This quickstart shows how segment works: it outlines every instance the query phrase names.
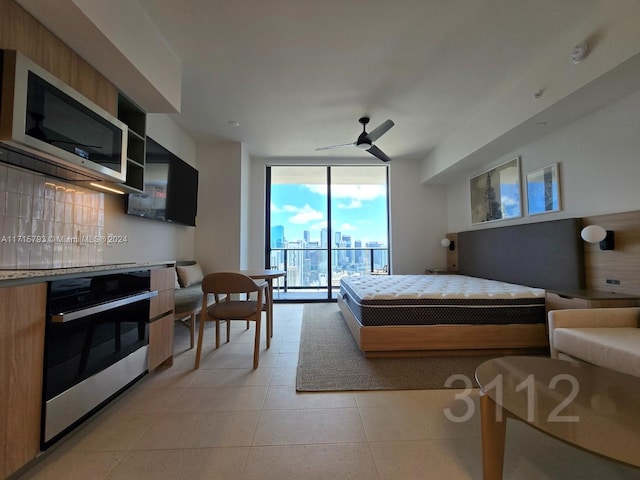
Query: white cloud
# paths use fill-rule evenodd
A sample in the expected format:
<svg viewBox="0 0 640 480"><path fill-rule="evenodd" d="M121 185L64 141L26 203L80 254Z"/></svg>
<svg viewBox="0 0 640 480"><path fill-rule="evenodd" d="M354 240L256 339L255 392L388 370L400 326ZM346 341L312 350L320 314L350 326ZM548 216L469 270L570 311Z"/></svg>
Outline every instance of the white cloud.
<svg viewBox="0 0 640 480"><path fill-rule="evenodd" d="M358 227L355 226L348 223L343 223L335 230L342 233L346 232L350 232L357 231Z"/></svg>
<svg viewBox="0 0 640 480"><path fill-rule="evenodd" d="M345 203L339 202L337 205L338 208L343 209L350 209L361 208L362 206L362 202L358 199L351 198L351 203Z"/></svg>
<svg viewBox="0 0 640 480"><path fill-rule="evenodd" d="M353 206L343 206L339 208L359 208L361 203L356 206L356 202L369 201L386 195L386 187L383 185L355 185L333 184L331 190L332 199L350 199L352 203L342 203L339 205L355 205ZM304 185L308 190L319 195L327 195L327 185Z"/></svg>
<svg viewBox="0 0 640 480"><path fill-rule="evenodd" d="M320 231L323 229L327 229L328 224L326 220L319 222L310 226L309 229L309 230L314 231Z"/></svg>
<svg viewBox="0 0 640 480"><path fill-rule="evenodd" d="M373 200L379 197L384 197L386 194L386 187L383 185L338 185L333 184L331 192L333 198L341 198L352 199L360 201L364 201Z"/></svg>
<svg viewBox="0 0 640 480"><path fill-rule="evenodd" d="M294 213L294 215L289 218L288 221L293 224L307 224L313 221L318 221L324 219L324 214L321 212L312 208L308 203L303 207L297 207L290 205L285 205L283 208L284 211Z"/></svg>

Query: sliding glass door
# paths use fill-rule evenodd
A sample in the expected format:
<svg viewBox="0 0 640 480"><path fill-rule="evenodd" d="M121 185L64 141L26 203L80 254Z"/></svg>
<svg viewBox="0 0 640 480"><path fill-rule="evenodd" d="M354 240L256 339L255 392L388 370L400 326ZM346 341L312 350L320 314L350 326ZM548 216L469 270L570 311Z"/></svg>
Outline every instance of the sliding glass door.
<svg viewBox="0 0 640 480"><path fill-rule="evenodd" d="M348 275L363 275L387 273L389 269L388 202L388 171L386 166L269 166L267 172L266 250L267 268L285 269L288 273L280 283L276 300L324 300L336 297L341 277Z"/></svg>

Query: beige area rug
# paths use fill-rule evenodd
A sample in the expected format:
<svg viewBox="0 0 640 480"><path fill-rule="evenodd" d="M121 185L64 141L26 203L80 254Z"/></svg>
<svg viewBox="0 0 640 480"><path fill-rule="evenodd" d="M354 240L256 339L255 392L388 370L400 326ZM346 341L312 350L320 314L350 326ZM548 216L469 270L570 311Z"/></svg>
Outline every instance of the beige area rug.
<svg viewBox="0 0 640 480"><path fill-rule="evenodd" d="M305 304L303 315L299 356L296 381L296 391L396 390L424 389L463 388L463 381L456 381L449 387L444 386L450 375L459 374L466 376L476 388L475 369L479 364L492 357L486 356L461 356L406 358L366 358L358 348L337 305L333 303Z"/></svg>

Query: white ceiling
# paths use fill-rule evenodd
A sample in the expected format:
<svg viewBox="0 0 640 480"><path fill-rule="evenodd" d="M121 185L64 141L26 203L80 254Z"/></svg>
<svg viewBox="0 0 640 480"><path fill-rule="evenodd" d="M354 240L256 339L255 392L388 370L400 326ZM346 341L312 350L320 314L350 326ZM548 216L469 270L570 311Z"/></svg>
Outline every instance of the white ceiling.
<svg viewBox="0 0 640 480"><path fill-rule="evenodd" d="M372 158L359 149L314 150L318 147L355 141L361 130L358 117L371 116L370 131L389 117L397 124L375 144L393 159L424 159L430 151L481 111L517 81L530 74L530 67L561 51L568 65L571 47L591 35L597 40L598 33L590 30L594 20L611 7L639 0L381 0L136 0L182 65L181 112L172 116L196 141L241 141L252 155L263 157L300 157L355 156ZM108 57L115 44L86 40L98 38L99 24L81 25L77 7L129 8L135 0L59 0L55 3L43 0L16 0L84 56L110 78L118 84L130 71L113 67L116 56ZM120 35L126 22L111 26ZM129 42L135 42L136 32L127 30ZM240 122L238 127L229 126L230 121ZM146 56L152 61L154 52Z"/></svg>
<svg viewBox="0 0 640 480"><path fill-rule="evenodd" d="M437 143L524 71L527 65L554 48L555 39L562 38L592 14L591 9L603 2L594 0L360 0L272 0L268 1L138 0L183 64L182 107L175 120L197 140L228 139L245 143L251 154L266 157L346 155L350 149L315 152L316 147L354 141L362 129L356 120L363 115L371 116L370 130L389 117L397 124L375 144L393 158L423 158ZM365 157L369 154L353 149L353 155ZM228 121L240 121L240 127L230 127Z"/></svg>

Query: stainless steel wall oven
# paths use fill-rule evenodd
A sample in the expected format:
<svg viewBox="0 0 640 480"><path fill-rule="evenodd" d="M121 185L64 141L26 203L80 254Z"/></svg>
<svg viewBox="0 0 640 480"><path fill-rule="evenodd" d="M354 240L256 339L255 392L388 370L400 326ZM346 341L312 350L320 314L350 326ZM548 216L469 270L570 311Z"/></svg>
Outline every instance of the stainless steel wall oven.
<svg viewBox="0 0 640 480"><path fill-rule="evenodd" d="M48 287L43 393L42 447L46 448L147 371L148 329L150 299L158 293L150 290L150 270L121 273L111 273L50 281Z"/></svg>

